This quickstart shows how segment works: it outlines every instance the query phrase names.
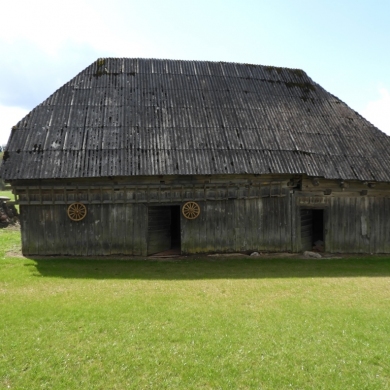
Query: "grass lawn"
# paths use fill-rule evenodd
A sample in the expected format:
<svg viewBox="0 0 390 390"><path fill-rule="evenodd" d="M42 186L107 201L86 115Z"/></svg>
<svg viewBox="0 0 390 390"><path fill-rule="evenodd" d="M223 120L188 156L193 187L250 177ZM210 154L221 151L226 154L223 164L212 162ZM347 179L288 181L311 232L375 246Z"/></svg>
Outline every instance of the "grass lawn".
<svg viewBox="0 0 390 390"><path fill-rule="evenodd" d="M6 253L19 247L19 232L7 229L0 232L0 388L9 389L346 389L390 389L390 258L380 257L334 260L265 259L258 258L228 259L202 257L171 261L98 259L31 259L11 257Z"/></svg>
<svg viewBox="0 0 390 390"><path fill-rule="evenodd" d="M14 195L11 190L8 190L4 191L0 191L0 196L4 196L10 198L13 202L15 199Z"/></svg>

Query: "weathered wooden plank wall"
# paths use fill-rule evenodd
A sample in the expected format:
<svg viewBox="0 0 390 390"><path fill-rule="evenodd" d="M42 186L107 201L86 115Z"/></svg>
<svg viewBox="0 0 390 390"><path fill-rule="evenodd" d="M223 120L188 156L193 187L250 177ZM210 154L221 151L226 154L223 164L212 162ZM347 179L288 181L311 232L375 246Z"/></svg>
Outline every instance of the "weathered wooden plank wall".
<svg viewBox="0 0 390 390"><path fill-rule="evenodd" d="M318 197L313 196L304 198L296 198L295 220L299 222L294 225L297 229L296 238L297 245L294 251L301 251L307 249L307 245L302 241L302 227L300 223L300 214L301 210L311 208L324 209L324 215L325 251L333 253L390 253L390 197L345 196Z"/></svg>
<svg viewBox="0 0 390 390"><path fill-rule="evenodd" d="M180 186L162 182L152 187L144 184L139 190L136 185L126 188L120 185L106 188L92 187L70 189L61 183L62 188L53 186L20 189L23 254L29 255L108 255L112 254L147 255L148 207L160 205L182 205L187 200L196 200L201 208L201 215L195 220L187 220L181 215L181 247L183 253L252 251L299 251L303 249L301 239L301 210L313 208L324 209L325 251L336 253L390 253L390 199L387 187L379 185L374 189L362 183L351 184L347 192L336 183L330 182L317 186L306 180L303 191L295 188L294 192L280 181L253 184L246 180L242 186L222 180L216 184L208 183L202 187L198 180L194 186ZM67 205L73 201L82 201L86 203L88 211L86 218L79 222L71 222L66 213ZM324 196L324 190L330 186L333 192L330 196Z"/></svg>
<svg viewBox="0 0 390 390"><path fill-rule="evenodd" d="M76 222L69 220L64 205L20 206L20 217L22 228L22 249L24 255L70 255L89 256L119 254L136 255L146 255L147 207L141 204L98 204L89 206L87 215L82 221Z"/></svg>
<svg viewBox="0 0 390 390"><path fill-rule="evenodd" d="M200 202L201 214L196 220L187 220L182 217L182 253L220 252L249 251L292 251L289 197L285 197L250 199L242 199Z"/></svg>
<svg viewBox="0 0 390 390"><path fill-rule="evenodd" d="M333 197L328 209L327 228L328 233L326 237L325 244L326 250L330 252L351 253L390 253L390 198L374 197L358 197L352 198L344 197Z"/></svg>

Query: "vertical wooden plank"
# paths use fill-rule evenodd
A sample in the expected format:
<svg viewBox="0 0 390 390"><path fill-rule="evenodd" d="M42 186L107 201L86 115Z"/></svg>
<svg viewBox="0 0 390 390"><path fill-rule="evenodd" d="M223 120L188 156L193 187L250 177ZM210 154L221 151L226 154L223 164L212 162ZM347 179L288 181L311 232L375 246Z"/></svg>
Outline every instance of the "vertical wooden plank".
<svg viewBox="0 0 390 390"><path fill-rule="evenodd" d="M247 199L243 200L243 210L245 211L245 215L244 218L246 222L245 221L246 233L246 250L250 251L254 251L254 228L256 221L256 216L253 205L253 200L251 199Z"/></svg>
<svg viewBox="0 0 390 390"><path fill-rule="evenodd" d="M70 225L72 221L69 218L67 214L67 210L68 206L67 204L63 205L58 205L59 225L59 232L61 242L60 247L60 254L63 255L69 255L69 246L70 248L69 239L69 233Z"/></svg>
<svg viewBox="0 0 390 390"><path fill-rule="evenodd" d="M140 235L139 233L140 241L141 255L143 256L147 256L147 208L146 206L142 204L138 204L140 221L139 219L139 221Z"/></svg>
<svg viewBox="0 0 390 390"><path fill-rule="evenodd" d="M58 232L58 228L59 220L57 212L57 206L56 206L52 204L45 207L50 211L50 227L52 238L50 243L48 243L49 247L51 248L50 250L50 254L54 255L58 255L60 252L60 248L58 247L62 244L59 242Z"/></svg>
<svg viewBox="0 0 390 390"><path fill-rule="evenodd" d="M226 237L227 241L226 248L227 252L234 252L235 248L235 229L234 231L235 225L234 208L234 204L233 200L227 200L225 201L226 209Z"/></svg>
<svg viewBox="0 0 390 390"><path fill-rule="evenodd" d="M124 204L120 204L120 212L118 216L118 254L123 254L125 253L127 228L126 215L126 204L122 203Z"/></svg>
<svg viewBox="0 0 390 390"><path fill-rule="evenodd" d="M365 197L356 197L356 237L357 253L367 253L367 243L368 225L367 214L365 204Z"/></svg>
<svg viewBox="0 0 390 390"><path fill-rule="evenodd" d="M343 251L347 253L351 252L353 250L353 246L351 231L351 222L352 212L350 204L350 199L351 198L347 197L343 199L344 203L343 208L343 222L341 225L344 229Z"/></svg>
<svg viewBox="0 0 390 390"><path fill-rule="evenodd" d="M252 251L258 251L258 247L259 237L258 238L259 232L259 199L252 199L252 205L251 203L252 212L252 216L249 216L249 218L253 218L252 223Z"/></svg>
<svg viewBox="0 0 390 390"><path fill-rule="evenodd" d="M21 235L22 247L22 251L23 255L27 256L31 254L31 250L30 245L31 247L30 239L29 212L31 206L25 205L20 205L20 212L19 210L20 215Z"/></svg>
<svg viewBox="0 0 390 390"><path fill-rule="evenodd" d="M269 209L268 224L269 228L267 229L268 237L268 250L272 252L276 251L275 250L275 244L277 231L278 215L277 205L275 201L275 198L271 198L267 199L269 202Z"/></svg>
<svg viewBox="0 0 390 390"><path fill-rule="evenodd" d="M147 223L148 213L147 207L142 204L136 203L134 204L133 213L134 220L133 225L133 241L134 255L143 256L147 256Z"/></svg>
<svg viewBox="0 0 390 390"><path fill-rule="evenodd" d="M279 199L278 197L279 209L279 240L278 245L279 251L283 251L282 252L286 251L286 247L288 238L286 227L286 221L288 220L287 211L285 208L285 198L281 197Z"/></svg>
<svg viewBox="0 0 390 390"><path fill-rule="evenodd" d="M74 222L74 240L76 244L74 250L74 255L79 256L86 256L88 252L88 235L87 233L89 228L90 216L87 211L87 214L85 218L80 221Z"/></svg>
<svg viewBox="0 0 390 390"><path fill-rule="evenodd" d="M124 241L124 253L130 255L134 255L134 215L133 213L134 209L134 205L132 204L125 204L125 218Z"/></svg>
<svg viewBox="0 0 390 390"><path fill-rule="evenodd" d="M370 241L370 253L376 253L376 241L377 227L376 229L377 223L377 217L375 207L375 198L371 197L368 197L369 220L370 222L370 237L369 235Z"/></svg>
<svg viewBox="0 0 390 390"><path fill-rule="evenodd" d="M338 199L339 207L339 216L337 230L338 230L339 246L339 251L343 253L347 252L345 241L346 243L346 232L347 228L346 223L348 216L346 211L345 202L346 204L345 199L347 199L342 197Z"/></svg>
<svg viewBox="0 0 390 390"><path fill-rule="evenodd" d="M358 226L356 216L357 214L361 214L357 204L357 198L355 197L351 197L349 201L352 213L349 217L350 225L350 232L351 248L354 254L359 252L359 243L360 223Z"/></svg>
<svg viewBox="0 0 390 390"><path fill-rule="evenodd" d="M297 211L297 207L296 203L297 201L296 196L294 192L293 191L290 195L290 200L289 205L291 217L291 250L294 252L298 252L300 246L298 242L298 224Z"/></svg>
<svg viewBox="0 0 390 390"><path fill-rule="evenodd" d="M190 233L188 224L189 220L183 216L181 211L184 204L183 202L180 206L181 218L181 225L180 223L181 229L181 250L183 254L188 254L191 247L190 240L191 242L191 235ZM204 219L205 210L201 210L201 214L200 217Z"/></svg>
<svg viewBox="0 0 390 390"><path fill-rule="evenodd" d="M259 238L257 249L260 251L266 251L268 246L268 242L267 227L266 222L267 224L267 212L266 207L267 207L266 203L267 199L263 198L258 199L259 214L258 218Z"/></svg>
<svg viewBox="0 0 390 390"><path fill-rule="evenodd" d="M385 222L385 227L384 225L382 240L384 244L384 250L383 248L384 253L390 253L390 198L384 198L384 211L383 215Z"/></svg>
<svg viewBox="0 0 390 390"><path fill-rule="evenodd" d="M107 235L109 242L109 254L111 255L117 253L117 248L118 234L123 234L123 233L119 231L117 223L118 205L116 204L109 204L108 206L110 211L108 215L107 216L107 223L106 227L107 231ZM109 196L113 197L113 193L109 193Z"/></svg>
<svg viewBox="0 0 390 390"><path fill-rule="evenodd" d="M264 207L264 199L260 197L257 201L258 212L257 227L257 232L258 232L256 249L259 251L263 251L266 250L266 246L265 242L266 238L266 227L264 221L265 216Z"/></svg>
<svg viewBox="0 0 390 390"><path fill-rule="evenodd" d="M335 220L335 199L333 196L330 200L330 203L328 209L328 230L327 235L328 239L326 245L326 250L332 253L336 251L334 238L335 232L334 226Z"/></svg>
<svg viewBox="0 0 390 390"><path fill-rule="evenodd" d="M97 235L96 238L98 243L97 247L98 255L102 255L104 252L104 232L105 228L104 223L105 225L104 217L104 213L103 209L105 205L101 203L96 205L97 207L95 213L97 214L97 218L99 222L96 225L96 231ZM102 196L101 192L100 194L99 192L99 196Z"/></svg>
<svg viewBox="0 0 390 390"><path fill-rule="evenodd" d="M327 223L328 229L327 235L328 239L326 245L326 250L332 253L336 252L335 239L335 231L336 233L335 224L336 217L335 208L337 207L334 196L330 199L330 203L328 209L328 219Z"/></svg>
<svg viewBox="0 0 390 390"><path fill-rule="evenodd" d="M376 253L384 253L384 243L383 245L384 240L385 222L385 211L384 198L382 197L378 197L376 198L377 204L378 226L378 231Z"/></svg>
<svg viewBox="0 0 390 390"><path fill-rule="evenodd" d="M62 205L52 205L51 208L52 208L53 222L54 222L53 227L53 232L54 238L53 242L54 252L55 255L61 255L63 251L64 244L62 238L62 229L61 227L63 224L61 220L61 212L65 209L67 208ZM64 217L67 217L66 212L64 213Z"/></svg>
<svg viewBox="0 0 390 390"><path fill-rule="evenodd" d="M111 253L111 248L110 237L111 239L110 230L110 215L112 210L111 209L112 205L110 204L102 204L101 207L101 230L102 254L105 255L110 255ZM107 191L103 192L103 196L107 196Z"/></svg>
<svg viewBox="0 0 390 390"><path fill-rule="evenodd" d="M245 211L245 202L241 199L237 199L235 202L235 206L236 226L235 231L236 235L235 240L235 250L239 252L246 250L247 246L246 232L245 219L246 216Z"/></svg>
<svg viewBox="0 0 390 390"><path fill-rule="evenodd" d="M77 234L75 222L70 220L68 225L69 227L66 232L67 239L68 245L66 254L71 256L75 256L76 254L76 247L77 243L76 238Z"/></svg>
<svg viewBox="0 0 390 390"><path fill-rule="evenodd" d="M373 249L372 253L381 253L381 239L380 241L381 235L381 213L383 212L382 205L382 198L380 197L372 197L372 203L373 223L374 233L372 239L373 237Z"/></svg>
<svg viewBox="0 0 390 390"><path fill-rule="evenodd" d="M99 223L96 217L95 213L96 207L98 205L89 204L87 207L88 224L86 225L88 226L86 234L87 238L87 246L86 250L88 256L92 256L95 255L96 247L96 231L97 227L95 226Z"/></svg>
<svg viewBox="0 0 390 390"><path fill-rule="evenodd" d="M188 253L199 253L200 251L199 231L200 227L200 214L199 217L193 220L187 220L187 225L188 233L187 237L188 241L187 243ZM202 210L201 208L201 212L202 214Z"/></svg>
<svg viewBox="0 0 390 390"><path fill-rule="evenodd" d="M271 198L262 198L262 224L263 228L262 235L262 250L264 251L268 251L269 249L269 232L268 234L269 228L269 199Z"/></svg>
<svg viewBox="0 0 390 390"><path fill-rule="evenodd" d="M44 253L47 255L52 255L56 254L55 251L55 225L53 211L53 206L51 205L46 205L48 206L43 206L43 214L45 219L45 223L44 246Z"/></svg>
<svg viewBox="0 0 390 390"><path fill-rule="evenodd" d="M262 251L263 249L263 238L264 234L263 217L263 200L260 198L256 199L255 200L255 206L257 211L256 213L255 228L255 232L254 249L257 251Z"/></svg>
<svg viewBox="0 0 390 390"><path fill-rule="evenodd" d="M335 251L338 253L343 253L342 243L344 240L344 231L343 222L342 222L344 217L343 214L343 209L341 203L341 199L337 197L335 199L334 215L333 213L334 219L333 227L334 233L334 239Z"/></svg>
<svg viewBox="0 0 390 390"><path fill-rule="evenodd" d="M386 211L386 199L383 197L381 197L381 208L380 217L381 221L380 232L380 253L386 253L385 249L386 245L386 236L385 232L388 231L388 236L390 235L388 230L387 230Z"/></svg>
<svg viewBox="0 0 390 390"><path fill-rule="evenodd" d="M41 233L44 231L44 222L41 215L40 211L40 206L29 206L31 213L30 212L29 227L31 243L30 247L32 250L31 254L36 255L40 255L40 246L42 243Z"/></svg>
<svg viewBox="0 0 390 390"><path fill-rule="evenodd" d="M351 216L352 223L353 229L354 251L356 253L360 253L361 243L361 223L360 218L362 214L362 211L360 205L360 198L356 197L352 197L351 200L355 211L353 216Z"/></svg>
<svg viewBox="0 0 390 390"><path fill-rule="evenodd" d="M213 206L213 215L214 237L214 251L219 252L221 252L221 233L222 235L221 228L221 204L219 200L216 200L212 202Z"/></svg>
<svg viewBox="0 0 390 390"><path fill-rule="evenodd" d="M215 246L215 226L214 222L215 218L214 207L214 202L209 200L210 201L206 201L205 214L206 212L206 226L207 242L206 251L209 252L214 252L216 251Z"/></svg>
<svg viewBox="0 0 390 390"><path fill-rule="evenodd" d="M284 199L284 238L285 236L284 245L284 251L293 251L291 239L292 235L291 216L291 208L290 197L290 193L288 189L285 189L285 192L286 196Z"/></svg>
<svg viewBox="0 0 390 390"><path fill-rule="evenodd" d="M125 227L123 223L124 217L124 204L112 204L110 208L111 212L109 217L110 219L109 228L110 232L110 240L111 244L110 251L111 254L123 254L123 243L125 232Z"/></svg>
<svg viewBox="0 0 390 390"><path fill-rule="evenodd" d="M101 211L101 204L89 204L88 207L88 233L87 231L88 238L87 255L91 256L98 255L102 255L102 235L101 228L102 230Z"/></svg>
<svg viewBox="0 0 390 390"><path fill-rule="evenodd" d="M259 209L261 206L260 199L256 198L258 199L253 199L251 202L251 206L252 214L247 217L251 219L252 219L252 250L254 251L258 251L259 249L259 234L261 234L260 217L260 209Z"/></svg>
<svg viewBox="0 0 390 390"><path fill-rule="evenodd" d="M279 197L275 197L274 199L273 197L274 203L274 207L276 211L276 215L274 227L274 241L273 250L276 252L280 252L283 244L282 245L283 235L283 231L284 229L282 228L283 222L283 208L282 206L283 198Z"/></svg>
<svg viewBox="0 0 390 390"><path fill-rule="evenodd" d="M228 252L229 243L228 242L228 201L226 200L221 200L220 202L219 200L220 206L220 222L221 220L220 227L221 235L220 239L221 251L224 252Z"/></svg>
<svg viewBox="0 0 390 390"><path fill-rule="evenodd" d="M344 253L343 242L344 244L344 213L343 202L342 198L335 198L336 204L336 214L337 220L336 218L337 225L336 223L334 227L335 233L335 238L337 246L337 252L340 253Z"/></svg>
<svg viewBox="0 0 390 390"><path fill-rule="evenodd" d="M271 207L272 207L271 202L271 198L269 197L270 198L265 198L263 199L265 207L264 208L264 224L265 228L264 232L265 234L264 238L265 248L266 251L271 251L271 232L273 228L272 217L273 219L273 213Z"/></svg>
<svg viewBox="0 0 390 390"><path fill-rule="evenodd" d="M133 209L133 216L134 220L133 224L134 228L133 233L133 254L137 256L143 255L142 254L142 236L141 238L142 230L140 220L142 216L141 215L139 207L139 204L135 203Z"/></svg>
<svg viewBox="0 0 390 390"><path fill-rule="evenodd" d="M198 224L199 242L199 251L202 252L206 252L208 239L207 238L207 221L206 216L207 218L206 205L205 207L206 202L198 202L199 205L201 210L199 217L197 219L199 220ZM180 209L181 217L181 221L185 219ZM181 228L182 233L182 237L184 233L183 229L183 226L181 223Z"/></svg>
<svg viewBox="0 0 390 390"><path fill-rule="evenodd" d="M359 200L360 206L360 215L357 216L358 221L359 225L359 252L362 253L368 253L369 251L369 238L368 240L370 226L369 228L369 222L367 208L367 198L362 196Z"/></svg>
<svg viewBox="0 0 390 390"><path fill-rule="evenodd" d="M76 245L75 235L77 234L75 227L75 222L71 220L68 217L68 229L65 230L66 239L68 244L66 250L66 255L70 255L73 256L75 255ZM68 198L69 200L70 194L67 193ZM65 206L68 207L68 205Z"/></svg>

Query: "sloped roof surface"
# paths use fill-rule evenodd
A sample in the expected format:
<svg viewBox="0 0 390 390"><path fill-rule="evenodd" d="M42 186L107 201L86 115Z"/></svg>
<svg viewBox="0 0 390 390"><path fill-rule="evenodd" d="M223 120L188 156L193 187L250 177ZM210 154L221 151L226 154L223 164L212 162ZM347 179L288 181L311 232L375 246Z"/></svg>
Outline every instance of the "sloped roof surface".
<svg viewBox="0 0 390 390"><path fill-rule="evenodd" d="M109 58L98 60L79 74L33 110L15 126L10 137L1 170L2 177L9 180L23 179L72 178L138 175L275 173L286 174L301 174L337 179L352 179L376 181L390 181L390 138L312 80L301 70L244 64L170 60Z"/></svg>

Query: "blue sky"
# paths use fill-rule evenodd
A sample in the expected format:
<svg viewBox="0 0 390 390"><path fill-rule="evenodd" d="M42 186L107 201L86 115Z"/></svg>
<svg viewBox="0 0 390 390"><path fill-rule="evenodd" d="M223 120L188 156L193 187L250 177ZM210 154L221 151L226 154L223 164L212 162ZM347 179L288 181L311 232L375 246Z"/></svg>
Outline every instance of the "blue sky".
<svg viewBox="0 0 390 390"><path fill-rule="evenodd" d="M6 143L11 127L58 88L99 57L137 57L238 62L296 68L303 69L316 82L360 113L383 131L390 135L390 0L275 0L205 1L167 0L163 1L83 0L54 1L42 0L13 0L2 5L0 20L0 145Z"/></svg>

